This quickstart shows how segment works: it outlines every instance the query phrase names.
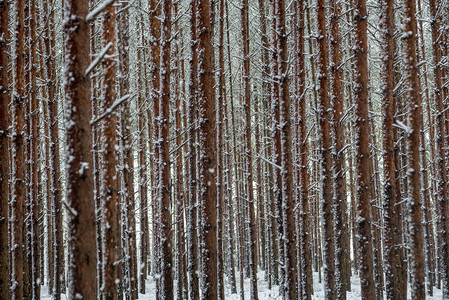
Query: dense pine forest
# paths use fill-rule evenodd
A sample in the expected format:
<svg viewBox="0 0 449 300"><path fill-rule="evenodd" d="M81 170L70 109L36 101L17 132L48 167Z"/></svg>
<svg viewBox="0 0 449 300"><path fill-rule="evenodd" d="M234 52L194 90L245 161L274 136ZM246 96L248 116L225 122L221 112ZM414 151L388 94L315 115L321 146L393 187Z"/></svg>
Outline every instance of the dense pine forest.
<svg viewBox="0 0 449 300"><path fill-rule="evenodd" d="M0 300L45 299L127 299L212 299L288 299L449 299L449 0L0 0Z"/></svg>

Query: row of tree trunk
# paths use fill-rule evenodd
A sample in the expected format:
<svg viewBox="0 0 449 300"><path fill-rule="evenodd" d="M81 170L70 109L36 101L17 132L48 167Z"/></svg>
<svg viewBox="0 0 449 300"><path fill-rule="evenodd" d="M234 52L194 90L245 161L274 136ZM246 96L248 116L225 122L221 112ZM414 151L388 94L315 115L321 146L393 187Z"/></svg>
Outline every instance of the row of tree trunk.
<svg viewBox="0 0 449 300"><path fill-rule="evenodd" d="M448 36L449 8L447 1L429 0L428 7L419 1L380 0L377 7L367 7L366 0L343 2L335 0L300 1L268 0L230 2L226 0L147 1L79 0L20 0L0 2L0 299L40 299L44 283L55 300L65 292L70 299L136 299L147 292L148 279L155 281L157 299L225 299L225 290L258 300L260 280L266 280L270 289L276 284L283 299L311 299L317 281L324 281L326 299L346 299L354 274L359 274L363 299L397 299L407 299L407 282L413 299L423 299L440 288L444 299L449 299L449 210L447 176L448 119ZM249 278L249 292L245 293L244 278Z"/></svg>

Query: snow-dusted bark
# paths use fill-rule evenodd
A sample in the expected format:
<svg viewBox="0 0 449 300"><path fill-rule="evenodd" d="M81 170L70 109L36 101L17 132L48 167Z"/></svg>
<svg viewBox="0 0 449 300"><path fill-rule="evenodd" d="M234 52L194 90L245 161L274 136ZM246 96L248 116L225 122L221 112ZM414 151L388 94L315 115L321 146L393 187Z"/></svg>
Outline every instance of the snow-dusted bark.
<svg viewBox="0 0 449 300"><path fill-rule="evenodd" d="M28 99L26 112L27 124L27 161L28 159L27 172L28 177L27 184L27 198L29 226L29 230L27 234L29 242L28 247L28 260L29 284L30 288L29 292L32 299L40 299L40 289L39 266L40 262L39 249L39 220L38 189L37 184L38 180L37 175L38 164L33 162L38 162L37 147L38 142L37 137L37 127L39 118L38 109L36 69L37 65L37 57L36 52L37 48L36 29L36 0L29 0L26 12L26 22L24 24L27 28L26 32L28 57L26 75L28 94Z"/></svg>
<svg viewBox="0 0 449 300"><path fill-rule="evenodd" d="M258 300L257 279L257 266L258 262L257 257L257 249L255 215L255 205L253 187L253 173L251 133L251 101L250 80L249 23L248 10L249 12L248 0L242 0L241 7L241 17L243 52L243 107L245 116L244 121L245 140L244 151L246 155L245 160L245 183L248 189L247 194L246 205L248 205L248 232L249 254L248 259L250 282L250 298L253 300Z"/></svg>
<svg viewBox="0 0 449 300"><path fill-rule="evenodd" d="M279 100L280 112L281 157L282 195L282 210L284 226L283 239L285 255L285 299L294 300L298 298L298 272L296 242L297 235L296 228L296 214L295 210L296 206L294 200L293 170L291 121L290 110L289 77L288 79L288 57L286 19L286 5L284 0L278 1L278 9L275 18L277 18L277 31L279 42L279 70L280 96Z"/></svg>
<svg viewBox="0 0 449 300"><path fill-rule="evenodd" d="M49 5L47 1L44 5L45 14L47 17L46 21L48 25L45 29L44 35L45 57L45 71L48 108L48 122L50 138L49 149L49 157L51 181L52 188L50 193L51 205L51 210L54 222L52 228L52 234L55 238L51 246L53 255L51 265L54 267L50 270L53 279L51 289L55 299L59 299L61 292L61 281L64 277L64 270L63 266L64 254L63 242L58 242L63 240L61 185L60 179L61 175L60 168L59 143L58 108L58 102L56 96L55 49L54 12L49 9Z"/></svg>
<svg viewBox="0 0 449 300"><path fill-rule="evenodd" d="M424 252L424 242L422 220L422 206L421 189L420 166L420 134L422 118L422 113L420 89L418 74L418 62L416 56L416 27L416 4L415 0L405 0L402 38L404 42L404 55L405 77L405 95L407 100L408 106L407 126L410 130L406 132L408 143L407 149L408 157L408 163L407 174L409 186L408 215L409 213L410 255L411 268L410 270L412 299L425 299Z"/></svg>
<svg viewBox="0 0 449 300"><path fill-rule="evenodd" d="M25 110L25 88L24 35L24 20L25 0L20 0L15 3L15 25L14 29L15 51L13 54L13 64L15 71L14 83L12 99L12 130L11 135L12 141L12 172L11 176L12 188L12 193L10 202L11 214L11 291L11 298L15 300L23 299L24 295L24 277L23 273L24 269L24 261L23 229L24 225L25 189L25 144L24 146L25 124L24 116Z"/></svg>
<svg viewBox="0 0 449 300"><path fill-rule="evenodd" d="M199 272L201 277L200 296L203 299L217 299L217 245L216 240L217 212L216 207L217 203L216 184L216 134L215 130L216 122L215 109L216 105L214 97L213 86L213 63L212 32L210 20L211 16L211 8L209 0L199 0L197 8L198 25L197 30L198 46L198 95L197 93L199 132L198 140L199 146L198 169L200 190L199 194L200 216L199 233L201 236L200 240L203 245L201 248L201 267Z"/></svg>
<svg viewBox="0 0 449 300"><path fill-rule="evenodd" d="M347 220L347 198L345 170L345 156L344 123L342 119L344 117L343 70L341 65L340 48L341 41L340 37L339 20L341 12L341 3L333 0L330 3L330 11L331 15L330 26L330 53L331 57L330 68L331 90L331 108L333 113L332 128L332 147L333 169L333 198L335 210L335 246L336 256L335 265L336 273L337 295L339 299L346 299L346 294L348 281L349 261L349 244Z"/></svg>
<svg viewBox="0 0 449 300"><path fill-rule="evenodd" d="M438 12L442 2L437 0L429 0L431 18L432 44L433 51L434 75L434 93L436 108L435 126L436 148L435 154L436 166L437 199L439 208L438 224L438 242L440 258L441 277L443 284L443 291L444 297L449 298L449 203L447 200L448 196L447 175L446 146L445 137L447 133L444 122L444 113L445 107L443 103L442 78L443 74L442 61L442 43L440 42L441 34L441 17Z"/></svg>
<svg viewBox="0 0 449 300"><path fill-rule="evenodd" d="M9 209L8 205L9 197L9 190L8 179L10 175L9 160L8 135L9 119L8 121L9 112L8 105L10 101L8 66L9 60L8 53L8 46L7 42L9 37L9 12L10 6L8 1L1 1L0 4L0 190L2 191L0 194L0 299L8 299L10 295L9 274L9 267L8 217Z"/></svg>
<svg viewBox="0 0 449 300"><path fill-rule="evenodd" d="M235 230L235 226L233 194L232 173L231 175L230 165L233 164L234 168L234 176L236 176L236 166L235 161L236 157L235 136L234 126L231 129L229 124L228 103L230 104L231 115L232 117L231 124L234 125L233 103L233 94L232 71L230 44L230 36L229 12L228 1L225 0L226 22L226 38L227 44L228 66L229 103L227 100L226 88L224 91L224 110L226 129L225 137L227 137L226 149L227 157L227 167L225 171L227 174L227 197L228 195L227 211L229 219L228 222L228 250L230 259L228 276L230 276L231 284L231 293L237 293L235 270L235 261L234 254L235 248L235 240L234 236ZM234 161L231 161L231 146L233 153ZM232 133L233 142L232 147L230 136Z"/></svg>
<svg viewBox="0 0 449 300"><path fill-rule="evenodd" d="M147 161L148 153L147 154L148 129L147 122L151 121L145 117L149 112L149 108L146 99L149 82L145 80L146 76L146 58L144 49L138 49L137 55L138 73L137 83L138 93L138 132L139 136L138 157L139 166L138 164L139 214L140 223L139 228L140 232L139 236L140 240L139 262L138 266L139 272L139 293L146 294L146 282L148 270L149 246L149 237L148 196L148 176ZM147 45L144 35L144 13L139 13L139 26L140 34L138 38L141 46ZM143 4L139 1L139 6Z"/></svg>
<svg viewBox="0 0 449 300"><path fill-rule="evenodd" d="M96 271L97 257L96 248L95 211L93 199L92 163L91 144L92 139L90 121L91 117L91 110L89 82L89 78L84 76L89 63L89 27L85 19L88 12L89 0L65 0L64 30L65 34L65 98L66 156L66 197L68 240L68 253L69 257L68 272L68 299L95 299L97 295L96 284Z"/></svg>
<svg viewBox="0 0 449 300"><path fill-rule="evenodd" d="M354 128L355 132L356 146L356 161L355 165L356 171L356 193L357 203L356 207L357 221L357 245L359 261L359 268L362 291L362 296L366 299L375 299L375 288L373 276L373 253L371 223L371 214L370 191L369 187L371 180L369 166L370 162L369 135L368 104L368 85L367 54L368 50L367 41L367 23L366 0L357 0L355 4L356 9L354 14L355 30L355 42L354 49L355 61L354 78L355 84L354 88L355 104L356 105L355 114L356 119Z"/></svg>
<svg viewBox="0 0 449 300"><path fill-rule="evenodd" d="M224 153L224 139L223 135L224 129L224 113L225 91L225 78L224 43L224 4L225 0L219 0L219 42L218 46L219 50L218 84L218 93L216 113L217 115L217 191L217 253L218 299L224 300L224 256L223 231L224 198L225 194L224 175L225 162Z"/></svg>
<svg viewBox="0 0 449 300"><path fill-rule="evenodd" d="M301 278L299 282L300 285L301 297L305 299L310 299L313 291L312 264L312 256L311 241L312 237L310 221L309 184L310 180L309 177L308 158L309 152L306 113L306 91L305 48L305 6L303 1L298 1L298 5L295 7L297 16L296 17L297 61L297 81L296 85L297 101L295 105L297 110L297 141L296 139L299 168L298 179L299 183L297 183L299 191L298 199L300 204L299 219L300 229L298 238L300 245L299 255L300 265Z"/></svg>
<svg viewBox="0 0 449 300"><path fill-rule="evenodd" d="M402 261L404 260L402 248L396 246L402 243L402 231L401 218L399 218L399 207L395 201L398 185L395 175L394 147L394 117L396 105L393 92L395 84L394 63L395 56L394 21L394 1L390 0L383 0L380 4L380 23L382 43L382 55L381 78L383 114L383 122L382 126L383 134L383 173L384 177L383 186L383 205L384 211L383 215L384 223L384 250L386 293L387 297L393 299L406 299L406 293L404 287L402 274L404 271Z"/></svg>
<svg viewBox="0 0 449 300"><path fill-rule="evenodd" d="M277 28L277 18L274 17L277 11L277 1L271 0L270 3L272 17L271 18L271 48L270 71L271 89L271 105L270 112L272 117L271 124L271 135L273 142L273 148L271 158L274 164L273 169L273 201L271 213L272 213L276 222L275 233L273 237L274 247L274 255L273 260L276 264L272 267L275 269L275 283L280 285L280 293L283 295L285 287L284 286L285 271L283 267L284 263L284 244L282 243L284 230L283 231L282 198L282 185L280 168L276 167L281 165L281 140L279 126L280 121L279 100L279 54Z"/></svg>
<svg viewBox="0 0 449 300"><path fill-rule="evenodd" d="M171 39L171 0L164 0L161 4L160 66L159 73L160 82L159 101L159 108L156 112L155 125L155 135L156 133L155 146L156 170L158 173L156 180L157 188L154 200L157 202L156 216L155 220L159 229L159 235L157 247L158 252L156 258L158 261L159 270L156 271L160 277L157 280L157 295L158 299L173 299L172 251L171 250L173 246L171 224L170 201L170 163L169 146L170 94L170 61Z"/></svg>
<svg viewBox="0 0 449 300"><path fill-rule="evenodd" d="M117 287L120 284L117 279L118 274L116 261L120 256L120 250L118 246L118 231L119 199L117 179L117 170L116 166L118 162L117 155L118 140L117 137L117 116L115 112L110 111L102 120L102 133L100 137L102 153L102 170L101 187L100 191L103 202L103 210L102 214L103 220L103 257L104 295L105 299L117 299ZM106 113L107 110L114 105L117 97L115 82L116 78L116 63L112 57L116 53L116 35L115 24L116 16L115 7L111 6L104 11L103 20L103 47L112 42L112 46L108 52L108 57L102 61L102 66L104 73L102 97L102 113Z"/></svg>
<svg viewBox="0 0 449 300"><path fill-rule="evenodd" d="M197 200L196 163L197 159L195 142L196 138L196 115L197 107L196 103L197 99L197 65L198 61L197 44L197 0L191 0L189 5L190 11L190 32L191 38L190 49L191 47L190 62L189 93L187 117L188 131L188 203L186 220L187 238L187 249L188 253L187 266L189 293L189 300L195 300L199 299L198 273L197 271L198 265L198 250L196 229L197 225Z"/></svg>
<svg viewBox="0 0 449 300"><path fill-rule="evenodd" d="M319 97L319 127L320 159L320 173L319 180L321 183L321 216L323 232L324 254L324 272L325 294L327 299L336 299L337 295L335 280L335 247L334 224L334 214L332 194L332 170L330 125L332 118L330 107L330 101L328 93L329 89L328 56L328 47L326 35L326 9L324 0L319 0L317 5L318 27L318 33L319 53L317 62L319 71L318 75L319 87L318 93Z"/></svg>

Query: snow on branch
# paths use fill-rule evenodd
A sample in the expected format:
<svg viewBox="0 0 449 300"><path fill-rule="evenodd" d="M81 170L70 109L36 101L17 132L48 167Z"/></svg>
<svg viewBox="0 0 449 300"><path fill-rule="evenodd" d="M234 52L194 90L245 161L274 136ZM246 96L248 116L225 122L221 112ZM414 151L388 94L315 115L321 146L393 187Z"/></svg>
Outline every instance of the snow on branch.
<svg viewBox="0 0 449 300"><path fill-rule="evenodd" d="M116 1L114 0L105 0L93 10L86 16L86 22L89 22L95 19L100 13L106 9Z"/></svg>
<svg viewBox="0 0 449 300"><path fill-rule="evenodd" d="M407 134L411 134L413 132L412 128L406 125L402 122L398 120L397 119L396 124L393 124L393 126L402 130Z"/></svg>
<svg viewBox="0 0 449 300"><path fill-rule="evenodd" d="M95 59L89 66L86 70L85 75L86 78L92 71L101 61L112 46L113 45L110 41L99 54Z"/></svg>
<svg viewBox="0 0 449 300"><path fill-rule="evenodd" d="M127 100L132 96L128 94L117 100L102 114L95 119L90 122L90 125L93 125L99 122L100 121L115 110L120 104Z"/></svg>

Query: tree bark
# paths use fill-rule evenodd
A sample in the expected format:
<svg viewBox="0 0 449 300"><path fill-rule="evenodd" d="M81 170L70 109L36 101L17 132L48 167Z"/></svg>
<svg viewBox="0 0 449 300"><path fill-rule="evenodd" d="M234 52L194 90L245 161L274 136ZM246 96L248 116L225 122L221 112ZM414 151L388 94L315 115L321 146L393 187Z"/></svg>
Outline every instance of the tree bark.
<svg viewBox="0 0 449 300"><path fill-rule="evenodd" d="M198 0L198 25L197 30L198 46L198 87L199 137L199 169L200 187L199 200L201 213L200 232L203 235L201 241L204 245L202 251L201 274L202 278L201 293L202 299L209 299L213 300L217 299L217 243L216 239L217 213L216 207L217 203L216 178L216 142L216 136L215 127L216 123L215 108L216 104L213 95L213 68L212 61L213 57L212 32L210 20L211 13L211 9L209 0Z"/></svg>
<svg viewBox="0 0 449 300"><path fill-rule="evenodd" d="M358 238L357 243L362 296L365 299L375 299L375 288L373 276L373 248L371 226L371 215L370 192L369 187L371 178L368 166L370 163L369 136L368 103L368 85L367 62L367 23L366 0L355 0L355 7L356 9L354 17L356 34L354 50L355 56L355 83L354 92L356 104L356 120L355 125L357 154L355 168L356 166L356 180L357 186L356 193L357 203L356 207L357 219L357 230Z"/></svg>
<svg viewBox="0 0 449 300"><path fill-rule="evenodd" d="M89 63L89 26L85 19L88 12L88 0L65 0L65 16L64 20L66 65L65 80L66 111L65 120L67 127L66 138L67 192L66 196L68 216L68 249L70 264L68 264L68 295L71 300L81 297L85 299L96 299L97 293L95 284L97 259L96 246L95 212L93 197L93 189L91 144L92 140L90 122L91 114L89 78L85 73Z"/></svg>
<svg viewBox="0 0 449 300"><path fill-rule="evenodd" d="M9 112L8 105L10 101L8 65L9 61L8 52L9 26L9 4L7 0L0 2L0 190L2 191L0 194L0 299L7 299L10 297L9 274L10 268L9 264L8 233L8 225L9 209L8 205L9 199L9 188L8 179L10 175L9 164L8 132L9 124Z"/></svg>

